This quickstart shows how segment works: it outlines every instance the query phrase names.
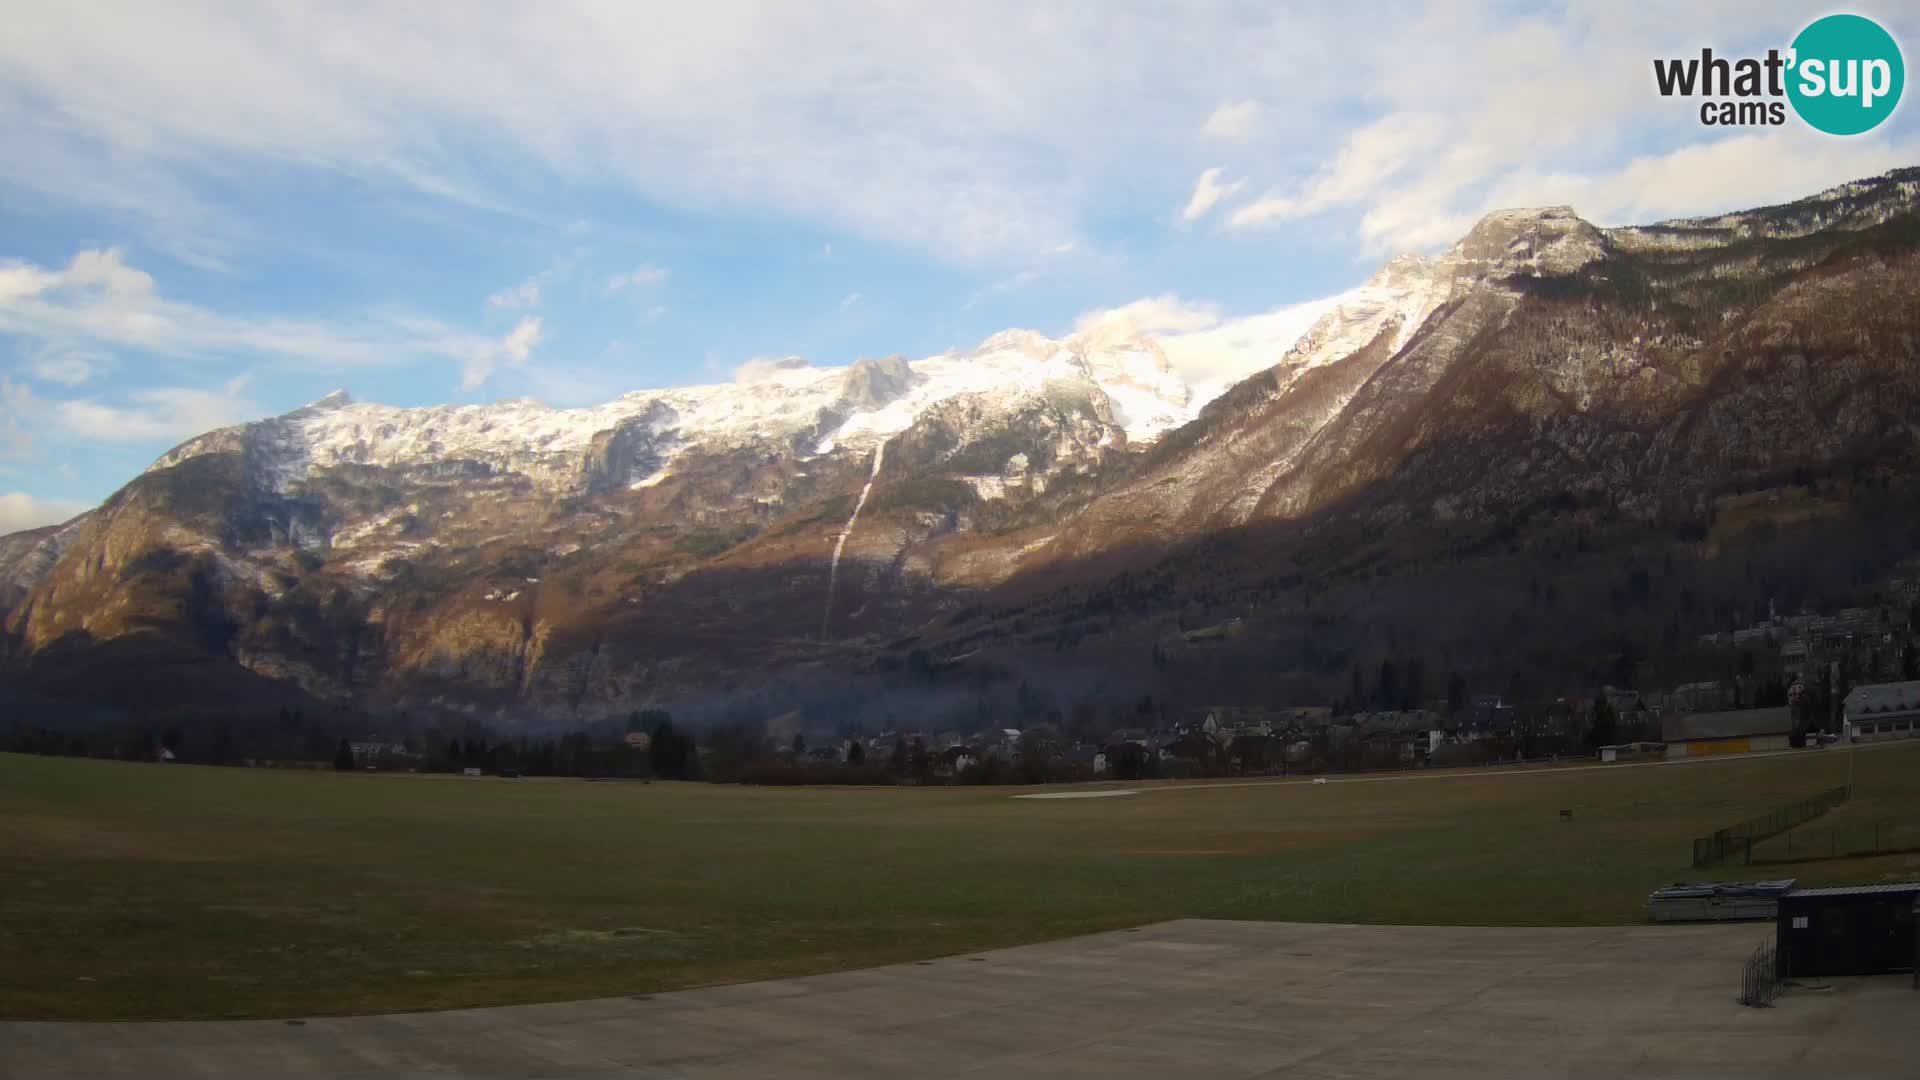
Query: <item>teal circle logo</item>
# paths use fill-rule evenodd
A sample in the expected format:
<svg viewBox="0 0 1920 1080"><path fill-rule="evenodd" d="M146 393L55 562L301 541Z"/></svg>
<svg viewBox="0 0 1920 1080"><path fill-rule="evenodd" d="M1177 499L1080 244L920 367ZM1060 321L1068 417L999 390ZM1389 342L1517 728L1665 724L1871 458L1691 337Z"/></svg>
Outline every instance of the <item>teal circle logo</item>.
<svg viewBox="0 0 1920 1080"><path fill-rule="evenodd" d="M1792 57L1787 94L1797 114L1812 127L1831 135L1850 136L1870 131L1891 115L1901 96L1904 85L1904 60L1893 37L1876 22L1858 15L1838 14L1820 18L1804 28L1792 43Z"/></svg>

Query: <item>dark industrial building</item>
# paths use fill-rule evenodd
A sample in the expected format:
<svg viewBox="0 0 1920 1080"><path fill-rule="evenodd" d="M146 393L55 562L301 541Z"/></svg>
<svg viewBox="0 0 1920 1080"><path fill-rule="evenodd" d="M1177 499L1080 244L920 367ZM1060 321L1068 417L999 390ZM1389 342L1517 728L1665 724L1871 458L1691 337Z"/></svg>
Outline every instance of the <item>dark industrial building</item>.
<svg viewBox="0 0 1920 1080"><path fill-rule="evenodd" d="M1920 883L1876 885L1795 890L1778 899L1777 950L1780 977L1789 978L1883 974L1916 970L1915 912L1920 903Z"/></svg>

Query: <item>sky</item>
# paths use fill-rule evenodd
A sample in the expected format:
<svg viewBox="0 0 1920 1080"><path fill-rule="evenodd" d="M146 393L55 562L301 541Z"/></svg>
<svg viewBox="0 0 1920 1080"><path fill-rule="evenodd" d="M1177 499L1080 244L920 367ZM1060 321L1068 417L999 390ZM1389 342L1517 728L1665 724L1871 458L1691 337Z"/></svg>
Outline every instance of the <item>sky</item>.
<svg viewBox="0 0 1920 1080"><path fill-rule="evenodd" d="M751 360L796 355L831 366L869 355L929 356L1017 326L1057 335L1102 319L1130 318L1144 331L1223 329L1356 286L1393 253L1444 249L1492 207L1567 204L1602 226L1746 208L1920 162L1920 113L1908 102L1871 134L1842 139L1786 127L1704 128L1693 104L1656 95L1653 58L1761 54L1830 8L1753 1L1680 5L1387 3L815 2L280 3L11 0L0 55L0 532L58 521L102 500L173 445L208 429L288 411L334 390L400 406L533 397L560 406L596 403L630 390L723 381ZM1920 8L1888 2L1858 7L1904 43L1920 40Z"/></svg>

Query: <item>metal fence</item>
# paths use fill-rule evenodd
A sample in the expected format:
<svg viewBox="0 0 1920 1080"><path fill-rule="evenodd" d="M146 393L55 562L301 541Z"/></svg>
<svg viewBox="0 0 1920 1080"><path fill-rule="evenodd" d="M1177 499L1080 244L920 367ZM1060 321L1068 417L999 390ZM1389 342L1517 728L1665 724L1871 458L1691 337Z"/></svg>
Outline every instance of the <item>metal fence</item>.
<svg viewBox="0 0 1920 1080"><path fill-rule="evenodd" d="M1850 798L1851 785L1843 785L1778 808L1768 813L1719 830L1709 836L1696 838L1692 842L1694 868L1719 862L1737 853L1750 861L1753 845L1820 816Z"/></svg>
<svg viewBox="0 0 1920 1080"><path fill-rule="evenodd" d="M1778 958L1775 943L1768 943L1759 947L1745 962L1743 971L1740 1003L1750 1007L1770 1007L1778 995L1780 983Z"/></svg>
<svg viewBox="0 0 1920 1080"><path fill-rule="evenodd" d="M1875 820L1793 829L1763 843L1755 842L1747 862L1753 864L1784 864L1884 854L1902 854L1920 852L1920 821Z"/></svg>

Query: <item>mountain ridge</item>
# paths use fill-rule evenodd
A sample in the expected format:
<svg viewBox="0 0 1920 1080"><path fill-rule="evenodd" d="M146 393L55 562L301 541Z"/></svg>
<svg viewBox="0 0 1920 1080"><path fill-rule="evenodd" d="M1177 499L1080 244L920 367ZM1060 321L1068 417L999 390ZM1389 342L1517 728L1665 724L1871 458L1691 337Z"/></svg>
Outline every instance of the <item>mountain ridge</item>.
<svg viewBox="0 0 1920 1080"><path fill-rule="evenodd" d="M1325 591L1355 588L1351 570L1307 571L1341 535L1388 567L1459 562L1496 535L1555 531L1524 522L1528 506L1589 533L1597 521L1647 544L1662 529L1693 534L1725 491L1794 469L1841 470L1877 453L1904 484L1918 434L1901 409L1917 413L1915 168L1744 213L1601 230L1564 207L1491 212L1444 254L1400 257L1336 298L1279 356L1216 396L1194 391L1156 337L1090 326L1060 339L1014 330L933 358L867 358L838 369L766 364L732 384L635 393L578 411L522 402L400 410L332 395L281 416L188 439L100 507L54 531L0 542L0 592L12 665L25 673L52 646L156 633L346 708L503 711L550 719L782 683L883 686L903 639L953 657L992 639L996 655L975 660L983 687L1029 672L1086 667L1103 647L1160 657L1170 617L1255 591L1279 628ZM1270 535L1273 556L1241 564L1216 586L1192 552ZM1046 617L1015 613L985 638L954 623L967 611L1024 609L1023 597L1049 597ZM1169 582L1145 593L1114 583L1142 571ZM1118 589L1139 611L1097 615ZM1092 624L1111 646L1078 646Z"/></svg>

